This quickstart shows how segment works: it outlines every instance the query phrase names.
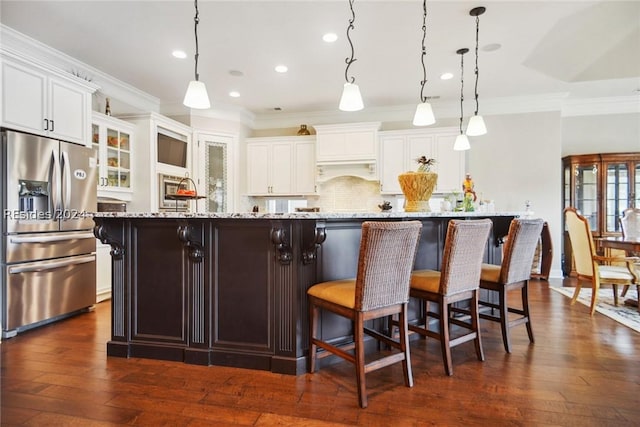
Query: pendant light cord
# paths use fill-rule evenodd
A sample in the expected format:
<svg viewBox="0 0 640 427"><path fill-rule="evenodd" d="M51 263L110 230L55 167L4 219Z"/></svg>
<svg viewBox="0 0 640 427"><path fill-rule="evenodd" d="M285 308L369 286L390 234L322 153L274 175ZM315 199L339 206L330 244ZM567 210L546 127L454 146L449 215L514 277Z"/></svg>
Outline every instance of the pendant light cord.
<svg viewBox="0 0 640 427"><path fill-rule="evenodd" d="M197 81L199 80L198 67L199 50L198 43L198 30L197 32L199 21L199 17L198 4L197 0L195 0L195 9L196 11L194 19L194 23L195 41L195 80Z"/></svg>
<svg viewBox="0 0 640 427"><path fill-rule="evenodd" d="M475 95L475 102L476 106L474 115L478 116L479 107L478 84L479 75L478 58L479 31L479 15L476 15L476 35L475 58L475 87L474 91Z"/></svg>
<svg viewBox="0 0 640 427"><path fill-rule="evenodd" d="M461 134L463 134L463 119L464 113L463 115L464 87L464 53L467 53L463 51L463 52L459 53L461 54L461 85L460 106L460 113L461 111L459 127L460 133Z"/></svg>
<svg viewBox="0 0 640 427"><path fill-rule="evenodd" d="M355 77L351 77L351 81L348 76L348 71L351 64L358 59L354 59L354 47L350 35L350 30L354 29L355 13L353 7L354 0L349 0L350 9L353 17L349 20L349 24L347 28L347 32L346 32L351 51L351 58L347 57L345 60L347 66L345 70L345 79L347 83L355 83Z"/></svg>
<svg viewBox="0 0 640 427"><path fill-rule="evenodd" d="M427 81L426 76L425 58L426 54L426 48L425 44L426 34L426 21L427 15L426 0L423 0L423 23L422 27L423 35L422 40L421 61L423 73L423 78L421 82L421 86L420 97L422 103L426 103L427 99L424 95L424 88Z"/></svg>

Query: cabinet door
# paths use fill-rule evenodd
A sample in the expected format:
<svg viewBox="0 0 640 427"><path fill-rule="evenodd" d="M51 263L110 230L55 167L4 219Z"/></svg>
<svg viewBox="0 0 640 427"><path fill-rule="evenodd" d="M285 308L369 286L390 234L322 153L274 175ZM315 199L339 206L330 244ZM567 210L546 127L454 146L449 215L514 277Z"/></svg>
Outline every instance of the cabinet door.
<svg viewBox="0 0 640 427"><path fill-rule="evenodd" d="M599 185L598 176L598 164L591 164L585 165L575 165L575 179L574 183L575 207L582 215L588 219L592 233L596 236L600 236L599 215L599 209L598 205L599 201L598 192Z"/></svg>
<svg viewBox="0 0 640 427"><path fill-rule="evenodd" d="M292 143L287 142L283 143L273 143L271 148L270 175L270 194L292 194L293 162L293 147Z"/></svg>
<svg viewBox="0 0 640 427"><path fill-rule="evenodd" d="M111 298L111 259L110 252L111 248L110 245L103 244L97 239L96 244L96 303Z"/></svg>
<svg viewBox="0 0 640 427"><path fill-rule="evenodd" d="M46 116L46 88L47 80L46 75L10 62L2 61L2 125L10 128L30 132L41 135L46 135L44 123Z"/></svg>
<svg viewBox="0 0 640 427"><path fill-rule="evenodd" d="M351 132L346 134L344 147L345 157L352 160L368 160L376 158L376 146L375 133L372 131L362 131L360 132Z"/></svg>
<svg viewBox="0 0 640 427"><path fill-rule="evenodd" d="M438 165L441 161L434 149L434 136L430 135L409 135L407 139L406 149L404 157L405 161L405 171L416 171L419 165L416 160L422 156L426 156L428 158L436 158L436 165L431 170L438 173Z"/></svg>
<svg viewBox="0 0 640 427"><path fill-rule="evenodd" d="M295 172L293 178L293 189L295 194L311 194L315 193L315 144L312 142L300 142L295 144L295 153L294 168Z"/></svg>
<svg viewBox="0 0 640 427"><path fill-rule="evenodd" d="M435 138L432 157L436 159L435 171L438 173L438 179L435 191L439 193L449 193L455 190L460 191L465 172L465 151L453 151L453 145L455 141L456 135L437 135Z"/></svg>
<svg viewBox="0 0 640 427"><path fill-rule="evenodd" d="M270 182L269 181L269 174L270 152L268 144L247 144L247 183L248 187L247 192L251 195L265 195L269 193Z"/></svg>
<svg viewBox="0 0 640 427"><path fill-rule="evenodd" d="M48 117L49 123L49 136L64 140L83 144L87 143L86 135L88 98L87 93L83 90L56 79L51 78L49 81L49 113Z"/></svg>
<svg viewBox="0 0 640 427"><path fill-rule="evenodd" d="M380 146L381 154L380 164L381 168L381 193L392 194L401 194L402 192L398 179L398 175L407 171L405 163L405 139L401 136L396 137L383 137L380 139L381 147Z"/></svg>

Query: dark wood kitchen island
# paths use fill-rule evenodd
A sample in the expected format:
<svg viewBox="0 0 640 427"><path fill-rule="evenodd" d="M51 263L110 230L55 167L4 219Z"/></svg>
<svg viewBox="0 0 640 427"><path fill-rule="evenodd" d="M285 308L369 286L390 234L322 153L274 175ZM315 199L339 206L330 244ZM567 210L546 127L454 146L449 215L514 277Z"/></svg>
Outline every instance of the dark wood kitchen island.
<svg viewBox="0 0 640 427"><path fill-rule="evenodd" d="M447 224L450 219L491 218L494 226L487 243L486 262L500 263L500 239L507 234L509 223L518 213L485 214L475 213L394 213L324 214L320 213L271 214L99 213L94 216L96 237L111 246L112 270L112 336L106 347L109 356L150 358L204 365L220 365L265 370L288 374L305 373L308 344L308 320L306 290L316 282L355 276L362 222L366 220L420 220L423 225L415 267L439 269ZM350 339L351 323L329 313L321 318L323 336L333 338L337 341ZM418 318L417 305L411 304L413 318Z"/></svg>

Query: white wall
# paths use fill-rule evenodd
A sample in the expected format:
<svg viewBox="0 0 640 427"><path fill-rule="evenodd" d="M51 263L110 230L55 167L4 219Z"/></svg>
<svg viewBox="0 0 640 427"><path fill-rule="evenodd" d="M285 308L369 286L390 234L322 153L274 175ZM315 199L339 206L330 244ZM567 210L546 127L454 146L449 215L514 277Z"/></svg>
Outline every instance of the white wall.
<svg viewBox="0 0 640 427"><path fill-rule="evenodd" d="M629 113L627 114L615 114L568 117L562 119L562 157L575 154L607 153L624 152L640 152L640 113Z"/></svg>
<svg viewBox="0 0 640 427"><path fill-rule="evenodd" d="M531 208L537 216L548 222L552 238L554 251L551 276L561 277L561 229L562 225L561 172L562 121L559 112L536 113L484 116L488 131L485 136L471 138L471 149L468 153L467 169L473 176L476 193L486 199L495 199L496 211L524 211L526 199L531 202Z"/></svg>

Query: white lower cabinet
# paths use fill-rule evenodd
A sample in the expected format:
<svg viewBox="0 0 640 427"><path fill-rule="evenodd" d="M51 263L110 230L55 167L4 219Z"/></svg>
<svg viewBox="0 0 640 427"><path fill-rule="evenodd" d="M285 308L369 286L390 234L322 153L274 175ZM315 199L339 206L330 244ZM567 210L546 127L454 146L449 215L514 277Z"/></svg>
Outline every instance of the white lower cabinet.
<svg viewBox="0 0 640 427"><path fill-rule="evenodd" d="M380 149L379 163L380 167L380 182L382 194L402 194L397 175L409 171L416 171L418 167L417 159L422 156L435 159L436 163L431 170L439 174L435 193L446 193L456 190L460 191L465 171L465 151L453 151L453 144L458 133L456 128L441 128L439 129L425 129L393 131L384 131L379 133Z"/></svg>
<svg viewBox="0 0 640 427"><path fill-rule="evenodd" d="M101 243L101 240L96 240L96 302L100 302L111 298L111 277L112 279L111 264L110 245Z"/></svg>
<svg viewBox="0 0 640 427"><path fill-rule="evenodd" d="M313 194L315 190L315 146L313 137L270 137L266 138L251 138L247 140L247 194L253 196L269 196Z"/></svg>

